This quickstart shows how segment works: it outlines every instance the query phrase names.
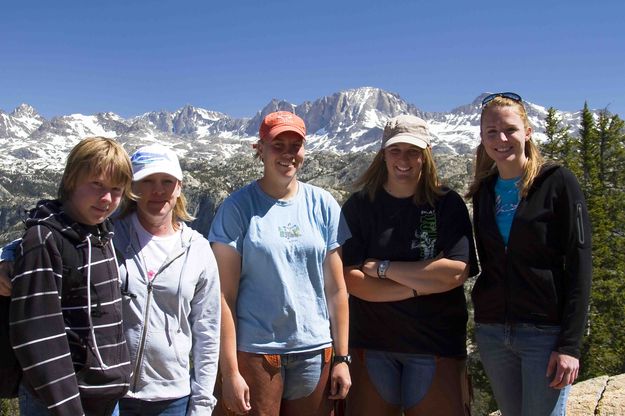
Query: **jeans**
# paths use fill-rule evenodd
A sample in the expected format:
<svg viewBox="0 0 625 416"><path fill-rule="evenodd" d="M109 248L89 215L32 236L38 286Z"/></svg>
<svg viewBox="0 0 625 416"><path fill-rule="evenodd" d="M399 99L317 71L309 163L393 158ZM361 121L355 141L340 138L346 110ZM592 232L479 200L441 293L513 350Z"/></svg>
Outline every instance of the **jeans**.
<svg viewBox="0 0 625 416"><path fill-rule="evenodd" d="M47 416L51 414L45 405L36 397L22 384L20 384L18 394L19 405L20 411L20 415L25 416Z"/></svg>
<svg viewBox="0 0 625 416"><path fill-rule="evenodd" d="M20 414L22 416L48 416L52 414L44 403L37 397L31 393L29 389L20 383L18 395ZM94 404L93 401L87 403L83 402L83 407L89 403L92 404L93 409L90 411L85 411L87 415L94 414L118 416L116 402L114 401L104 399Z"/></svg>
<svg viewBox="0 0 625 416"><path fill-rule="evenodd" d="M400 405L405 409L409 409L421 401L429 390L433 381L436 368L435 357L429 355L395 353L381 351L367 350L365 356L365 364L371 380L384 400L393 405Z"/></svg>
<svg viewBox="0 0 625 416"><path fill-rule="evenodd" d="M550 355L555 349L560 330L559 326L524 324L484 324L476 323L476 340L481 360L489 380L498 405L504 416L558 416L566 414L566 403L570 386L560 390L549 387L553 374L548 378L546 373Z"/></svg>
<svg viewBox="0 0 625 416"><path fill-rule="evenodd" d="M142 416L155 416L159 415L166 416L185 416L189 402L189 395L178 399L155 401L151 401L129 398L124 398L119 401L119 412L120 416L127 416L131 415Z"/></svg>

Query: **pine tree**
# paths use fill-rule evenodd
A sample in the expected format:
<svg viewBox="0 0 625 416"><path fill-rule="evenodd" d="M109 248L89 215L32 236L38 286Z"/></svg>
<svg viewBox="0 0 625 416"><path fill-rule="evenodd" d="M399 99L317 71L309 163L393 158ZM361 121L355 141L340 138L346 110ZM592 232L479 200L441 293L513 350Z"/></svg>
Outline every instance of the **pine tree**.
<svg viewBox="0 0 625 416"><path fill-rule="evenodd" d="M556 108L550 107L547 112L545 133L547 137L546 141L541 144L541 153L548 159L556 161L560 161L563 165L576 173L579 173L579 164L574 149L575 145L569 131L569 126L563 123L562 118L558 116Z"/></svg>
<svg viewBox="0 0 625 416"><path fill-rule="evenodd" d="M559 153L559 146L557 134L558 125L559 121L557 117L555 108L551 107L547 111L547 115L545 119L546 125L545 129L546 141L542 143L541 148L542 153L545 157L550 159L555 160L559 159L558 155Z"/></svg>
<svg viewBox="0 0 625 416"><path fill-rule="evenodd" d="M593 182L596 178L595 171L598 165L598 155L596 151L597 144L594 117L585 101L581 117L581 127L579 131L579 147L578 151L580 163L581 171L580 183L587 199L590 197L589 191L598 190Z"/></svg>
<svg viewBox="0 0 625 416"><path fill-rule="evenodd" d="M580 131L579 153L581 158L583 188L586 196L593 229L593 284L589 314L590 330L583 349L583 359L582 376L589 377L605 374L616 374L625 371L625 302L623 295L625 288L623 277L625 270L625 222L623 216L624 204L622 194L625 183L622 168L625 161L624 135L623 122L617 115L612 116L605 110L599 112L596 122L586 103L582 115L582 127Z"/></svg>
<svg viewBox="0 0 625 416"><path fill-rule="evenodd" d="M587 201L592 226L593 280L589 313L589 331L583 343L581 365L581 380L607 374L613 375L625 372L625 288L625 204L623 196L625 184L625 131L623 121L616 115L612 115L606 110L600 111L596 117L585 102L581 115L581 126L578 137L573 137L563 128L555 110L550 108L547 115L547 140L542 148L546 157L555 159L576 173Z"/></svg>
<svg viewBox="0 0 625 416"><path fill-rule="evenodd" d="M624 123L617 115L611 115L606 109L600 112L597 123L598 148L600 162L599 167L598 178L603 187L609 188L616 184L619 180L618 176L623 173L624 161L624 150L622 139L622 134Z"/></svg>

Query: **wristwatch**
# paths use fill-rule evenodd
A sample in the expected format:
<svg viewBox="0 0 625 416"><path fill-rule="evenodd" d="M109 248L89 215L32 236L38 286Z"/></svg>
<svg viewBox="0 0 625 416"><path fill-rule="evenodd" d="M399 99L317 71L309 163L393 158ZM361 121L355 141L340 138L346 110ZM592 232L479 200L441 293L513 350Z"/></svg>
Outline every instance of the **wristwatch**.
<svg viewBox="0 0 625 416"><path fill-rule="evenodd" d="M352 361L351 355L347 354L349 355L334 355L332 360L332 364L334 365L340 363L345 363L349 365Z"/></svg>
<svg viewBox="0 0 625 416"><path fill-rule="evenodd" d="M377 272L378 278L383 279L385 279L387 270L390 264L390 260L383 260L378 263Z"/></svg>

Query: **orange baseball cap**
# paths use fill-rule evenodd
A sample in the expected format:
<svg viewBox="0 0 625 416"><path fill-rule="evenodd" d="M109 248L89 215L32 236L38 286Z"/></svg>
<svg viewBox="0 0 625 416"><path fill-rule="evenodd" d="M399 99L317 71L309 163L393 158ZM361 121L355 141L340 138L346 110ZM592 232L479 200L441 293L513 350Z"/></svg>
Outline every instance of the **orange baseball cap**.
<svg viewBox="0 0 625 416"><path fill-rule="evenodd" d="M286 111L278 111L268 114L263 120L259 129L259 135L261 140L266 141L270 141L283 132L290 131L297 133L305 140L306 130L304 121L298 116L293 113Z"/></svg>

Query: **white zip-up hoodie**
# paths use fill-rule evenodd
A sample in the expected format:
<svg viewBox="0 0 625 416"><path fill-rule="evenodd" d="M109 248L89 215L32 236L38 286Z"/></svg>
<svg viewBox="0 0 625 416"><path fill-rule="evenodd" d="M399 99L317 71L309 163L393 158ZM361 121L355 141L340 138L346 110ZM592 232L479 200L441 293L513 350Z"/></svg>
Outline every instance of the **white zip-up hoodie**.
<svg viewBox="0 0 625 416"><path fill-rule="evenodd" d="M146 275L137 235L133 226L132 215L115 221L115 245L125 259L125 266L120 266L121 284L123 299L123 324L133 369L128 397L149 401L175 399L191 394L187 415L211 415L216 402L213 393L217 373L220 336L220 286L217 266L209 242L197 232L182 223L180 244L169 254L150 283Z"/></svg>

